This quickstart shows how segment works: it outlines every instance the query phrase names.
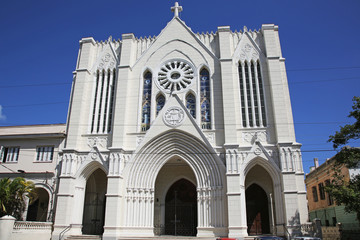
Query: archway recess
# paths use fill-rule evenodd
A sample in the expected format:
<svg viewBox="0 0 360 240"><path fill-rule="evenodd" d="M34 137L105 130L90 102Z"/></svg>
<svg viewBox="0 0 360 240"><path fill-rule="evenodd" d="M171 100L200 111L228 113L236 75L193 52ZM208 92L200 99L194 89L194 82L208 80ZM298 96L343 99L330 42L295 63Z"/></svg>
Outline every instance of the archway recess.
<svg viewBox="0 0 360 240"><path fill-rule="evenodd" d="M49 201L49 195L47 191L45 189L41 188L35 188L35 194L36 198L28 207L27 215L26 220L29 221L33 221L46 222L47 218Z"/></svg>
<svg viewBox="0 0 360 240"><path fill-rule="evenodd" d="M249 188L246 189L246 207L247 217L248 233L250 236L255 235L267 234L270 233L269 217L268 200L267 196L264 190L260 186L256 184L252 184Z"/></svg>
<svg viewBox="0 0 360 240"><path fill-rule="evenodd" d="M275 218L274 220L275 205L270 204L272 203L271 196L274 196L275 189L274 186L274 180L271 175L262 165L258 164L254 164L251 169L247 172L246 177L245 185L246 189L245 193L246 199L246 210L248 234L254 236L252 235L270 234L274 226Z"/></svg>
<svg viewBox="0 0 360 240"><path fill-rule="evenodd" d="M197 230L197 201L196 178L193 171L187 163L180 158L173 158L166 163L161 169L156 179L155 187L155 191L154 226L154 231L155 235L167 235L196 236Z"/></svg>
<svg viewBox="0 0 360 240"><path fill-rule="evenodd" d="M196 185L197 195L197 237L221 236L225 234L226 228L225 203L226 197L224 188L225 178L225 168L223 163L216 154L213 149L206 145L207 144L188 133L174 129L163 133L153 138L136 151L133 158L124 170L124 179L126 179L126 197L125 208L127 212L125 222L125 231L133 233L136 228L137 233L142 232L143 236L153 236L157 231L156 227L162 222L154 222L158 197L155 197L156 181L157 177L164 166L170 161L176 161L179 159L184 162L192 173L193 179L189 180Z"/></svg>
<svg viewBox="0 0 360 240"><path fill-rule="evenodd" d="M105 205L106 201L105 196L107 188L107 177L105 173L100 169L96 169L90 176L87 181L86 186L84 204L83 219L82 226L83 224L82 232L83 234L96 235L100 235L103 233L104 229L103 230L105 215Z"/></svg>
<svg viewBox="0 0 360 240"><path fill-rule="evenodd" d="M194 184L189 181L185 179L180 179L171 186L166 195L165 204L165 235L196 236L197 218L197 203L196 188Z"/></svg>

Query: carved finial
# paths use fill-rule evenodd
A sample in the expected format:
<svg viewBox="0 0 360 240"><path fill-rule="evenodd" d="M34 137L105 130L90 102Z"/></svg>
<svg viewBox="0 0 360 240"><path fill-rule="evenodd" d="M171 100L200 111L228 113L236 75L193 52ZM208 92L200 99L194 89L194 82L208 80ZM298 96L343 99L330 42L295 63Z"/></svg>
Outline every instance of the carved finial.
<svg viewBox="0 0 360 240"><path fill-rule="evenodd" d="M182 6L179 6L178 2L175 2L175 6L171 7L171 11L174 12L174 17L179 17L179 11L180 13L183 9Z"/></svg>
<svg viewBox="0 0 360 240"><path fill-rule="evenodd" d="M112 36L110 35L108 39L108 42L112 42Z"/></svg>
<svg viewBox="0 0 360 240"><path fill-rule="evenodd" d="M243 30L244 28L244 32L247 32L248 30L246 26L244 26Z"/></svg>

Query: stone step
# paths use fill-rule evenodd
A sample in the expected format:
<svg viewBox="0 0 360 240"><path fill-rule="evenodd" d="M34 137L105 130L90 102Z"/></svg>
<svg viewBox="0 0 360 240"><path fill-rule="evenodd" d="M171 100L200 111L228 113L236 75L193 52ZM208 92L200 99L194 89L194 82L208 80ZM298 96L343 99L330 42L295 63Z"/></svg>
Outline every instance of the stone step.
<svg viewBox="0 0 360 240"><path fill-rule="evenodd" d="M67 237L66 236L65 240L101 240L102 238L101 236L97 235L71 235Z"/></svg>

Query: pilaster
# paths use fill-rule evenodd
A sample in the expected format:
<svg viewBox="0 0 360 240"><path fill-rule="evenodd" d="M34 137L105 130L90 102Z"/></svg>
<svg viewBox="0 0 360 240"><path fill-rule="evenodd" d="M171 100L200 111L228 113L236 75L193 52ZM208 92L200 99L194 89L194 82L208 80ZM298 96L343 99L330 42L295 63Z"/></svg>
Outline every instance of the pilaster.
<svg viewBox="0 0 360 240"><path fill-rule="evenodd" d="M246 206L245 189L245 183L241 182L240 171L239 172L240 167L239 156L237 152L238 145L225 145L226 159L226 170L227 188L228 210L228 229L229 231L228 236L232 238L235 237L244 237L248 235L247 232Z"/></svg>
<svg viewBox="0 0 360 240"><path fill-rule="evenodd" d="M126 117L128 109L127 108L127 102L134 98L128 97L128 91L131 79L131 71L132 73L131 65L133 62L135 57L134 54L136 45L135 44L135 36L132 33L128 34L122 34L122 42L120 58L120 63L117 70L116 88L115 99L113 127L113 132L112 147L120 148L124 148L124 140L127 126Z"/></svg>
<svg viewBox="0 0 360 240"><path fill-rule="evenodd" d="M224 123L225 143L228 144L234 143L237 141L236 122L236 116L234 108L235 103L234 98L235 100L234 88L235 90L234 81L234 77L232 57L232 53L230 41L230 26L223 26L218 28L220 56L221 77L222 89L223 105Z"/></svg>
<svg viewBox="0 0 360 240"><path fill-rule="evenodd" d="M285 60L282 56L278 32L278 26L271 24L262 25L262 30L264 37L268 69L267 76L268 74L270 88L273 111L273 115L277 140L277 142L295 142L295 136L291 106L288 85L285 66Z"/></svg>
<svg viewBox="0 0 360 240"><path fill-rule="evenodd" d="M91 94L88 93L91 92L94 81L94 77L91 73L91 69L96 52L96 44L93 38L83 38L80 42L80 47L77 65L77 68L74 72L72 91L71 95L70 104L67 123L67 136L65 146L65 148L70 148L75 149L80 148L82 143L81 139L81 135L87 132L88 128L88 120L90 116L89 114L91 99Z"/></svg>

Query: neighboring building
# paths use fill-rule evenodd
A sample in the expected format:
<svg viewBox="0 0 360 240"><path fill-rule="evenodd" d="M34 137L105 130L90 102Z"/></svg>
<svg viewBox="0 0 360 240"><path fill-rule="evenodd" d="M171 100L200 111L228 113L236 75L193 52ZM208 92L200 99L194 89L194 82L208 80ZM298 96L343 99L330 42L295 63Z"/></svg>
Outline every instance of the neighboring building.
<svg viewBox="0 0 360 240"><path fill-rule="evenodd" d="M175 4L175 15L158 36L137 38L132 34L122 34L122 40L95 41L92 37L80 40L79 56L74 74L67 128L67 136L62 153L62 162L53 239L58 239L59 234L72 235L91 234L102 235L104 239L117 239L121 237L152 237L156 235L183 235L205 237L225 236L240 237L270 233L280 235L286 235L285 225L290 232L307 220L306 195L300 148L302 144L296 143L284 58L282 57L277 25L266 24L259 30L231 31L229 26L218 27L217 33L195 34L177 15L183 9Z"/></svg>
<svg viewBox="0 0 360 240"><path fill-rule="evenodd" d="M1 151L0 160L0 178L8 177L12 179L21 176L35 183L36 198L32 204L27 207L22 220L33 221L50 222L54 220L54 204L59 161L58 153L62 146L65 136L65 124L53 124L51 125L38 125L20 126L0 127L0 147Z"/></svg>
<svg viewBox="0 0 360 240"><path fill-rule="evenodd" d="M324 188L325 187L330 184L334 174L334 169L335 157L328 159L323 163L319 167L318 159L314 158L315 166L311 168L311 172L306 175L305 181L307 190L307 194L309 213L309 217L310 221L316 218L320 219L322 226L336 226L337 223L341 223L344 230L352 230L359 229L360 226L355 213L346 213L343 206L337 206L330 194L327 193ZM352 173L357 173L358 169L353 169L349 170L345 165L340 170L342 175L344 175L344 180L347 181L352 177Z"/></svg>

